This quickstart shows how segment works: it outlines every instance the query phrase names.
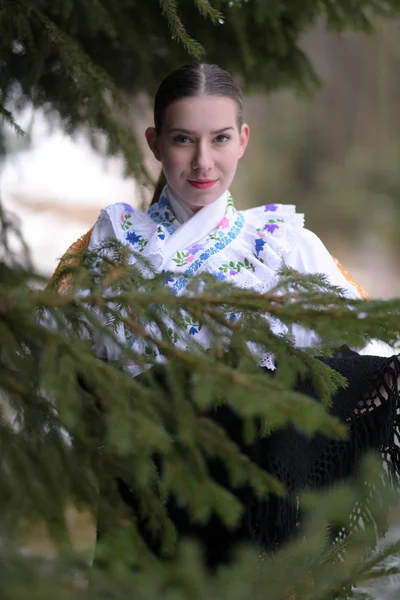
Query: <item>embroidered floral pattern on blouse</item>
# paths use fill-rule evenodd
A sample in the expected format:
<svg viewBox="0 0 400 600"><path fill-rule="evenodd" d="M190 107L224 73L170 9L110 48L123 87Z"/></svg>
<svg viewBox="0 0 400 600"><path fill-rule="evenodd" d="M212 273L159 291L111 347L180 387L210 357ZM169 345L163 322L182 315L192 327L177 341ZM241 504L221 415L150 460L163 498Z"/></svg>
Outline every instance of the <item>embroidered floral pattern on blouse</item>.
<svg viewBox="0 0 400 600"><path fill-rule="evenodd" d="M187 249L188 253L192 255L194 255L198 252L203 250L205 246L204 244L196 243L194 244L188 248Z"/></svg>
<svg viewBox="0 0 400 600"><path fill-rule="evenodd" d="M176 228L177 220L169 204L166 194L163 194L158 202L151 206L148 210L148 214L151 218L156 224L164 226L168 233L173 234Z"/></svg>
<svg viewBox="0 0 400 600"><path fill-rule="evenodd" d="M188 261L189 255L187 252L181 251L183 252L178 251L175 255L175 258L171 259L175 262L178 267L182 267L186 265Z"/></svg>
<svg viewBox="0 0 400 600"><path fill-rule="evenodd" d="M259 256L260 252L262 252L264 247L266 243L266 241L260 237L255 239L255 248L257 257Z"/></svg>
<svg viewBox="0 0 400 600"><path fill-rule="evenodd" d="M262 292L271 288L276 278L276 272L284 259L285 254L297 243L303 224L302 216L295 214L295 207L273 204L237 212L229 194L225 214L214 231L200 240L181 246L163 270L165 285L175 294L183 293L192 276L202 272L222 281L230 281L233 285ZM161 269L164 245L180 225L169 204L168 197L166 193L145 213L140 213L127 204L120 203L106 208L118 238L131 246L135 252L142 252ZM162 334L154 321L141 324L157 338L166 332L167 339L181 348L186 348L193 342L207 346L209 333L206 325L202 326L182 309L180 323L177 329L168 318ZM138 338L125 326L123 336L124 341L137 352L148 359L155 360L161 357L155 344ZM228 309L225 313L226 323L233 323L241 318L241 314ZM135 374L141 372L142 366L131 360L128 366ZM279 298L274 298L274 302L279 302Z"/></svg>
<svg viewBox="0 0 400 600"><path fill-rule="evenodd" d="M128 230L133 225L131 219L131 214L122 214L120 216L120 222L121 226L124 231ZM134 211L132 209L131 213ZM126 206L130 206L128 205L123 205Z"/></svg>
<svg viewBox="0 0 400 600"><path fill-rule="evenodd" d="M218 272L215 271L210 274L212 275L218 279L218 280L222 281L226 280L226 275L222 272L220 271Z"/></svg>
<svg viewBox="0 0 400 600"><path fill-rule="evenodd" d="M226 217L224 217L221 222L220 221L219 227L223 229L229 228L230 224L230 220Z"/></svg>
<svg viewBox="0 0 400 600"><path fill-rule="evenodd" d="M157 228L157 237L162 240L166 239L165 238L165 234L163 228L159 225Z"/></svg>
<svg viewBox="0 0 400 600"><path fill-rule="evenodd" d="M231 262L222 264L219 268L223 273L229 273L229 275L234 276L238 274L241 270L243 268L250 270L255 273L255 268L253 264L249 262L249 261L246 257L243 262L239 261L240 262L229 261Z"/></svg>
<svg viewBox="0 0 400 600"><path fill-rule="evenodd" d="M135 210L132 206L126 203L121 203L124 208L125 211L129 213L133 213Z"/></svg>
<svg viewBox="0 0 400 600"><path fill-rule="evenodd" d="M132 231L128 233L127 232L126 239L136 250L136 248L140 251L141 253L149 241L145 239L144 239L142 235L138 234L133 231Z"/></svg>
<svg viewBox="0 0 400 600"><path fill-rule="evenodd" d="M244 216L240 213L235 213L236 219L234 223L226 233L221 233L219 240L213 245L200 254L200 256L193 261L188 268L184 270L185 276L194 275L210 257L217 254L223 250L238 236L242 229L244 224ZM187 277L179 277L175 283L171 288L174 293L177 293L185 287L187 283ZM188 263L187 258L185 255L186 262L182 262L182 267ZM177 260L179 260L179 256L175 255ZM179 254L188 254L182 252Z"/></svg>
<svg viewBox="0 0 400 600"><path fill-rule="evenodd" d="M267 223L264 225L263 230L265 230L269 232L270 233L275 233L273 232L277 229L279 229L279 225L276 223L284 223L284 219L280 218L281 219L269 219Z"/></svg>
<svg viewBox="0 0 400 600"><path fill-rule="evenodd" d="M190 317L185 315L184 320L189 329L188 330L189 334L193 336L197 334L198 334L202 327L202 324Z"/></svg>

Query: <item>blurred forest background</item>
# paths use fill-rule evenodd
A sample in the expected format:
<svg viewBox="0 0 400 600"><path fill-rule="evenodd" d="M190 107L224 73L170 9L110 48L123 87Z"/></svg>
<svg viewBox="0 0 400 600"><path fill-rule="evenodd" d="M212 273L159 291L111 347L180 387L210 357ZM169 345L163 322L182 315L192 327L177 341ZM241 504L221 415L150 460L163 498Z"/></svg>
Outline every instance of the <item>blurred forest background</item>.
<svg viewBox="0 0 400 600"><path fill-rule="evenodd" d="M303 36L302 45L321 80L321 89L309 97L290 91L247 95L246 103L247 118L252 130L251 144L241 164L232 190L238 207L245 208L268 202L294 203L306 216L306 226L317 233L332 252L374 297L389 298L400 294L400 267L397 257L400 247L398 228L400 213L400 77L400 21L378 21L373 35L346 32L340 35L328 33L322 24ZM3 138L0 189L5 206L18 214L35 261L41 271L51 274L58 258L72 242L93 224L101 207L116 201L125 201L137 206L142 199L134 179L124 179L122 161L97 155L82 136L72 141L55 126L51 129L39 112L33 118L26 109L23 115L26 125L32 117L30 147L10 129ZM141 135L152 120L151 102L141 94L132 100L129 125ZM156 178L159 166L146 154L147 166Z"/></svg>

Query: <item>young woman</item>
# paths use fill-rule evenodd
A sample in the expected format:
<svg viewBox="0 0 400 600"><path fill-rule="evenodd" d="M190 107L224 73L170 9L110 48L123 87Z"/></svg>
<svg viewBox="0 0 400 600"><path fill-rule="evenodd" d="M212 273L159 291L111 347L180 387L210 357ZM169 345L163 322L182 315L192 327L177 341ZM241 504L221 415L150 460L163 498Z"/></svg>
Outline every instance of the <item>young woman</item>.
<svg viewBox="0 0 400 600"><path fill-rule="evenodd" d="M269 203L258 208L237 211L229 192L239 161L245 153L250 133L244 118L242 92L230 75L214 64L185 65L167 76L161 84L155 97L154 125L146 130L147 143L162 167L167 183L156 202L145 212L140 212L125 204L115 204L103 209L91 233L89 247L94 250L108 237L115 238L147 259L156 271L172 272L167 284L176 294L184 293L187 276L205 272L232 282L236 286L266 293L277 281L277 273L284 264L304 273L323 273L350 298L360 298L366 294L339 266L316 235L303 227L303 215L296 213L295 207ZM283 482L289 493L287 498L273 498L266 504L257 503L250 490L242 490L239 495L248 512L236 532L228 531L214 516L206 526L195 526L184 511L171 503L170 514L181 534L194 535L204 543L207 562L212 566L227 558L234 542L255 538L266 549L274 548L297 531L296 495L303 487L326 485L353 472L362 451L370 447L386 452L389 461L397 468L395 439L398 431L397 402L397 383L400 371L398 358L362 357L350 351L333 357L329 364L350 379L350 387L334 397L332 412L351 426L349 442L338 442L317 436L309 441L290 427L258 443L250 452L253 459ZM213 415L240 444L240 422L227 408L221 408ZM96 344L95 351L100 358L111 361L119 357L119 348L109 340L103 339ZM294 326L295 343L299 346L319 344L314 333ZM134 493L120 480L120 494L135 512L137 504ZM186 334L197 338L206 347L208 334L188 323ZM140 343L121 330L117 333L122 341L140 352ZM269 353L259 357L260 366L275 369L273 356ZM151 532L143 531L148 543L157 551ZM312 386L305 381L302 391L314 395ZM131 364L132 376L140 375L140 367ZM218 471L213 473L222 481L224 476ZM275 324L275 331L280 332L280 324Z"/></svg>

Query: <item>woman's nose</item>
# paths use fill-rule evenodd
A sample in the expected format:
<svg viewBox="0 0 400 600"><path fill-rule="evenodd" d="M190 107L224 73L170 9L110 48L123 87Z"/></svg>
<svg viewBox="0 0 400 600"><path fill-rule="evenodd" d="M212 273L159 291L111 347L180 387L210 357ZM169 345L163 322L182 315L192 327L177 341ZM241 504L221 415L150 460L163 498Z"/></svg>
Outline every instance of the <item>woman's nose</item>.
<svg viewBox="0 0 400 600"><path fill-rule="evenodd" d="M212 160L211 149L205 144L198 144L196 147L196 151L192 163L192 169L203 172L208 171L212 166Z"/></svg>

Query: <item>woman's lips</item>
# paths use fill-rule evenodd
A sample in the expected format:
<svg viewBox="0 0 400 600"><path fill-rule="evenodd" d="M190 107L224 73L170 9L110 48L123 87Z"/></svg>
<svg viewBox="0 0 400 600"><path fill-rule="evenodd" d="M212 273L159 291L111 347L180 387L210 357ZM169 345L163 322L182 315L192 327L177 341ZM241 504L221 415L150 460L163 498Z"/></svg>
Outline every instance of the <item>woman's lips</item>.
<svg viewBox="0 0 400 600"><path fill-rule="evenodd" d="M218 180L188 180L189 184L198 189L207 189L212 187L217 181Z"/></svg>

